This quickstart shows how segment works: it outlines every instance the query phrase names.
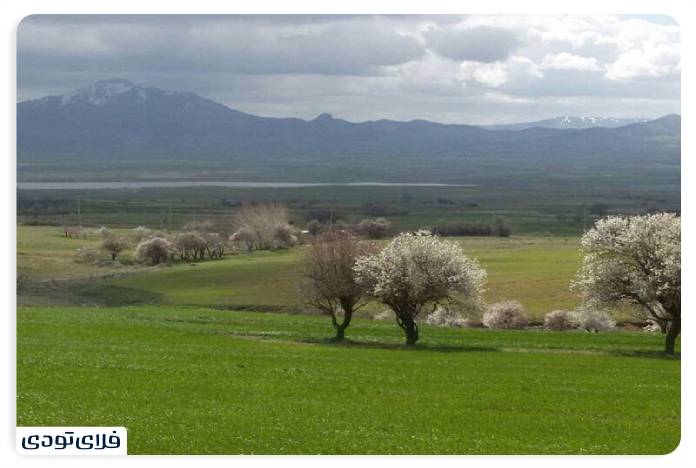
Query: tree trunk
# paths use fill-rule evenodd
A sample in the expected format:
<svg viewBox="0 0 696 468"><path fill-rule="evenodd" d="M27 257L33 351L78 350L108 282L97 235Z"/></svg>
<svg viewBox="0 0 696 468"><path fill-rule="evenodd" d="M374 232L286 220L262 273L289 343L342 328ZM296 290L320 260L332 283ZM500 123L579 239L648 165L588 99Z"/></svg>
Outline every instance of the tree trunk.
<svg viewBox="0 0 696 468"><path fill-rule="evenodd" d="M343 305L344 313L344 320L340 323L334 319L334 326L336 330L336 334L333 341L340 342L344 340L345 336L345 331L350 324L352 317L353 310L351 306L345 304Z"/></svg>
<svg viewBox="0 0 696 468"><path fill-rule="evenodd" d="M673 355L675 351L675 343L676 339L680 333L681 329L681 321L680 317L676 318L669 322L669 325L667 331L665 346L665 353Z"/></svg>
<svg viewBox="0 0 696 468"><path fill-rule="evenodd" d="M116 261L115 260L117 256L117 254L112 253L111 255L112 261Z"/></svg>
<svg viewBox="0 0 696 468"><path fill-rule="evenodd" d="M403 322L403 328L405 332L406 338L406 345L409 346L415 345L418 340L419 336L418 326L412 318Z"/></svg>

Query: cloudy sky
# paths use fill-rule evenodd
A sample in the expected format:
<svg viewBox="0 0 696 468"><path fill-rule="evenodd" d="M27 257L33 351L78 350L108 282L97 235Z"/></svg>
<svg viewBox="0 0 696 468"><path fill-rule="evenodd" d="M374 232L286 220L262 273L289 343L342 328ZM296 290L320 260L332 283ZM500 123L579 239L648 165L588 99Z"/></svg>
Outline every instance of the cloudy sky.
<svg viewBox="0 0 696 468"><path fill-rule="evenodd" d="M18 101L71 91L101 79L123 77L141 85L194 92L242 111L267 116L291 116L310 119L325 111L354 122L385 118L403 120L420 118L443 122L483 124L536 120L561 115L583 115L650 118L680 111L680 28L670 17L661 16L202 16L29 16L18 29Z"/></svg>

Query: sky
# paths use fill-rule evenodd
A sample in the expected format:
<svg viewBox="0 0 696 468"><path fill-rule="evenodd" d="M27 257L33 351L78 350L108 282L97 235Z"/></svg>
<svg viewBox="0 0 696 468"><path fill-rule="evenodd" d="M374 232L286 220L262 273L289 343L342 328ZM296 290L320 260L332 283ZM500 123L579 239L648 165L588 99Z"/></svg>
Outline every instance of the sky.
<svg viewBox="0 0 696 468"><path fill-rule="evenodd" d="M530 16L428 15L367 16L353 15L203 16L36 15L28 17L18 26L17 101L67 93L103 79L123 78L143 86L196 93L238 110L264 116L312 118L323 112L351 121L424 119L446 123L489 124L539 120L561 115L654 118L670 113L680 113L680 28L670 17L657 15Z"/></svg>

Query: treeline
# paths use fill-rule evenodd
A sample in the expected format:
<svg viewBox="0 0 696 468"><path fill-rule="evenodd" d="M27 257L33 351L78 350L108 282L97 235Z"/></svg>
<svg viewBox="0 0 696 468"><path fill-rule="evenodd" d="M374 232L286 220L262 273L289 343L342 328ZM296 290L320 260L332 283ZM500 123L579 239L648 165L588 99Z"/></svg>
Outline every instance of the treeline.
<svg viewBox="0 0 696 468"><path fill-rule="evenodd" d="M509 237L512 232L509 222L504 218L496 218L491 224L458 222L452 223L445 223L433 226L429 229L433 234L444 237L459 236L488 236Z"/></svg>

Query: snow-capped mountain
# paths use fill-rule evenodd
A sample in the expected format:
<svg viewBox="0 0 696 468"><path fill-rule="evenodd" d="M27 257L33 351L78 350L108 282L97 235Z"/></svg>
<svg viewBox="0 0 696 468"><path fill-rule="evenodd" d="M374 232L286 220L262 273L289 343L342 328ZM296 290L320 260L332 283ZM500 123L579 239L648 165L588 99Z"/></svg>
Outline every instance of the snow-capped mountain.
<svg viewBox="0 0 696 468"><path fill-rule="evenodd" d="M638 123L646 122L651 119L639 118L616 118L612 117L574 116L560 116L553 118L539 121L508 124L500 124L487 126L483 127L492 130L522 130L535 127L561 129L579 129L596 127L611 128L615 128Z"/></svg>
<svg viewBox="0 0 696 468"><path fill-rule="evenodd" d="M428 165L435 158L455 159L463 162L475 158L506 158L512 161L549 161L558 158L633 160L638 157L658 157L663 154L678 159L680 140L680 117L675 115L648 122L638 119L602 119L565 117L493 131L473 125L450 125L422 120L408 121L379 120L355 123L336 118L327 113L309 121L295 118L266 118L238 111L190 92L175 92L140 86L120 78L98 82L62 96L52 96L19 103L17 109L19 160L81 156L93 160L103 160L163 158L173 160L211 159L237 161L241 167L249 162L270 161L310 161L314 164L336 161L353 161L357 158L376 163L395 157L416 160Z"/></svg>

